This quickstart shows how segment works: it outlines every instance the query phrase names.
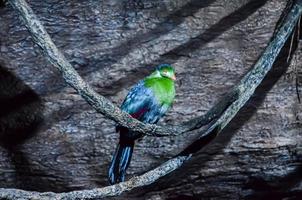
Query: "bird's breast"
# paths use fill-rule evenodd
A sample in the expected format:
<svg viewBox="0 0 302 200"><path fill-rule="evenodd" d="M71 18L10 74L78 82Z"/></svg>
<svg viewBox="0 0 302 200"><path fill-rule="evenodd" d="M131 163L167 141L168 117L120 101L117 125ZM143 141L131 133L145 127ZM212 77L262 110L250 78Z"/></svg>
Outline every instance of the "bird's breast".
<svg viewBox="0 0 302 200"><path fill-rule="evenodd" d="M175 90L174 83L172 80L165 78L158 78L160 79L155 79L149 82L149 84L147 81L147 87L150 88L154 95L154 96L159 104L161 105L168 104L166 105L171 105L173 102L175 95Z"/></svg>

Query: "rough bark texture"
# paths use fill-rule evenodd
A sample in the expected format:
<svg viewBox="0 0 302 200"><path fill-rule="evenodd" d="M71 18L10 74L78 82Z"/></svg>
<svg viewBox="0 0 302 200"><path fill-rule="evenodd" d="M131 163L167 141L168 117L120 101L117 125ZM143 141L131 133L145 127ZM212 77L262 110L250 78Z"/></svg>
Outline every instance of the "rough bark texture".
<svg viewBox="0 0 302 200"><path fill-rule="evenodd" d="M36 0L29 2L44 24L56 44L76 67L78 72L99 92L119 104L131 85L151 71L154 65L161 62L174 63L178 74L177 100L172 110L162 123L177 123L206 112L254 63L270 39L275 26L286 3L280 0L268 1L163 1L111 1L107 2L91 1L84 3L73 1L68 3ZM87 189L107 185L107 168L118 136L114 133L114 125L111 121L96 113L63 82L58 73L50 67L40 54L38 48L34 48L28 33L8 6L0 9L0 26L1 58L6 63L0 67L11 78L1 82L1 88L18 88L17 90L7 89L6 96L24 102L18 107L5 104L7 121L1 122L1 137L8 140L1 146L0 187L18 188L39 191L68 191L76 189ZM298 102L295 88L296 69L301 63L301 51L296 52L289 67L286 63L287 54L280 57L274 69L256 92L253 98L217 140L181 169L151 186L122 195L116 199L139 199L148 198L152 199L186 197L207 198L213 197L224 198L254 198L269 195L294 197L301 194L301 106ZM140 174L181 151L196 136L192 134L175 138L145 138L137 144L129 174ZM24 93L32 94L27 102L21 97ZM10 133L20 136L18 141L10 139Z"/></svg>

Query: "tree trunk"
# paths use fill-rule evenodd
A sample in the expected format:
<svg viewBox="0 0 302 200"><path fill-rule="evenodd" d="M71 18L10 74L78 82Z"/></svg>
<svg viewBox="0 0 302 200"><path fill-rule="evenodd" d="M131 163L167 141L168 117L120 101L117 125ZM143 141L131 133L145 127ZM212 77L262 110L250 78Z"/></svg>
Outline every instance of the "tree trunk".
<svg viewBox="0 0 302 200"><path fill-rule="evenodd" d="M283 0L239 0L143 1L68 1L33 0L28 2L39 17L57 46L75 67L82 77L99 92L117 104L121 103L130 87L149 73L157 63L170 63L175 66L177 73L177 97L173 108L161 122L174 124L204 113L250 69L269 42L278 21L286 5ZM118 139L113 122L98 114L69 87L63 81L60 74L54 70L39 52L38 47L34 46L29 34L10 6L0 7L0 58L2 62L0 69L0 140L0 187L9 188L18 188L26 190L59 192L94 188L108 185L107 170ZM206 199L210 198L227 199L296 198L302 194L302 133L302 105L298 100L295 85L302 59L302 51L296 51L289 64L287 61L290 39L271 71L253 97L214 142L210 144L180 169L149 186L126 193L115 199ZM137 142L131 165L128 171L128 177L139 174L151 169L180 152L199 134L195 131L191 134L162 138L146 137Z"/></svg>

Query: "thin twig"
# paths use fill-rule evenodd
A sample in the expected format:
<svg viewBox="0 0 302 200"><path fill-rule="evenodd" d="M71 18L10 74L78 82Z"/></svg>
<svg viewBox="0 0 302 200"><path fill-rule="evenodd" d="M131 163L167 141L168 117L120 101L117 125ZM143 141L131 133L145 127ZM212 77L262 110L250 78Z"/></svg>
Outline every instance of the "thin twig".
<svg viewBox="0 0 302 200"><path fill-rule="evenodd" d="M290 46L287 58L287 63L288 63L291 57L292 53L292 48L294 40L295 33L296 29L296 27L295 27L293 32L291 38Z"/></svg>
<svg viewBox="0 0 302 200"><path fill-rule="evenodd" d="M45 193L31 192L14 189L0 189L0 197L8 199L16 199L20 198L25 199L83 199L100 198L118 195L124 191L128 191L134 188L144 186L152 183L161 177L180 167L187 160L191 157L193 153L204 147L206 143L210 141L227 125L250 98L263 79L271 68L276 58L296 24L298 19L301 15L302 11L302 0L300 0L295 3L281 27L275 35L254 67L248 72L234 89L229 94L233 95L237 98L233 99L228 96L222 108L212 108L223 112L210 127L201 133L199 139L174 158L167 161L158 167L138 177L134 177L128 181L102 188L90 190L75 191L66 193ZM9 0L10 4L20 13L27 27L30 31L35 41L41 47L44 54L63 74L65 80L71 84L90 104L99 103L103 99L89 88L88 86L77 74L61 53L57 50L44 29L24 0ZM100 108L107 108L102 105L95 104L94 107L101 112ZM131 119L127 114L115 121L127 119ZM87 94L96 96L86 97ZM109 101L105 99L105 104ZM121 125L127 125L127 122ZM136 130L143 130L142 128ZM68 64L66 68L65 64ZM121 116L125 114L123 112Z"/></svg>

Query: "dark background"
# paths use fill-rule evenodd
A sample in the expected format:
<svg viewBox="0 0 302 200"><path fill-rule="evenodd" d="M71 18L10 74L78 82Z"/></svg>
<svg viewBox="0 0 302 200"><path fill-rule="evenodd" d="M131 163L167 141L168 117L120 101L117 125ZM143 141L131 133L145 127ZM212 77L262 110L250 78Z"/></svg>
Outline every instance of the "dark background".
<svg viewBox="0 0 302 200"><path fill-rule="evenodd" d="M55 43L86 81L116 104L120 104L130 87L149 73L160 63L169 63L176 67L177 75L177 96L173 108L159 124L175 124L204 113L250 69L269 42L278 21L287 3L283 0L143 0L69 1L39 0L27 1L41 20ZM107 169L118 138L113 122L96 113L75 91L65 84L58 71L46 61L11 7L2 5L0 11L0 187L40 191L50 191L59 192L107 186ZM302 195L302 104L298 102L295 85L298 70L301 74L302 53L299 47L288 64L286 61L289 48L287 44L273 69L251 99L220 136L181 168L150 186L133 190L113 199L207 199L211 198L224 199L280 199L284 198L295 199ZM128 171L128 178L151 169L178 153L194 140L198 131L181 136L165 138L147 137L137 143L131 165Z"/></svg>

